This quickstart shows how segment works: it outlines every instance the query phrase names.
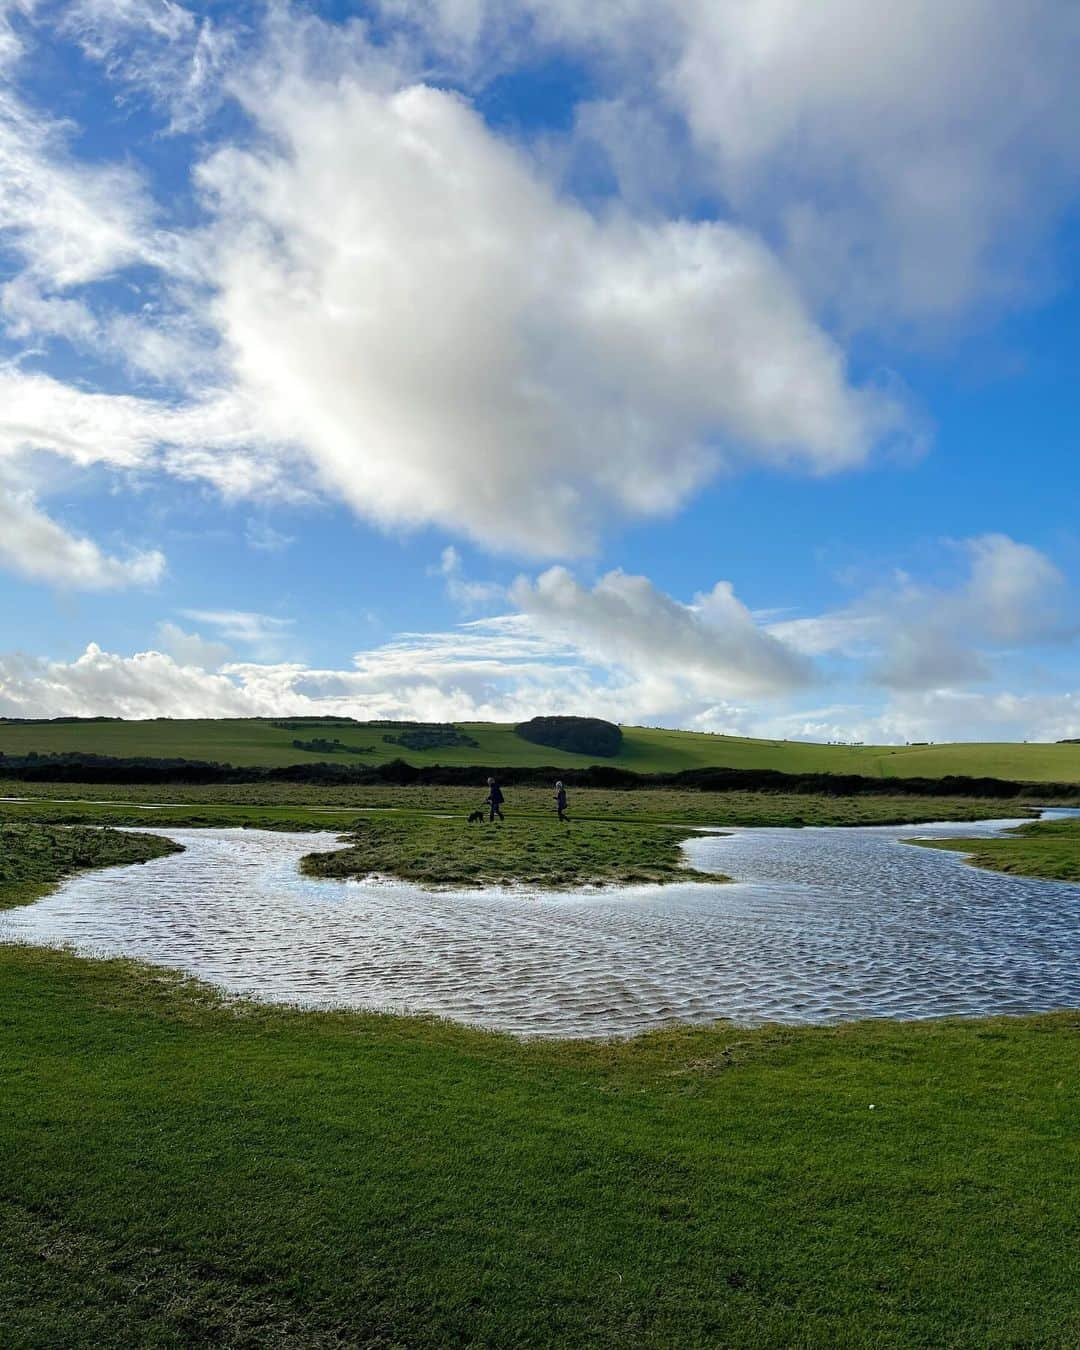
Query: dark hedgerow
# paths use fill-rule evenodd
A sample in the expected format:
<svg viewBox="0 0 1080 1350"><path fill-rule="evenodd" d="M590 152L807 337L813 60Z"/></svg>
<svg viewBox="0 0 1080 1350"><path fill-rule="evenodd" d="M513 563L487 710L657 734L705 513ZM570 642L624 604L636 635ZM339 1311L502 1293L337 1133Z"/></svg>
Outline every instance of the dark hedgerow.
<svg viewBox="0 0 1080 1350"><path fill-rule="evenodd" d="M705 792L755 792L792 793L837 797L894 795L1072 802L1080 796L1080 785L1067 783L1032 783L988 777L947 776L940 778L873 778L856 775L823 773L788 774L775 770L702 767L670 773L639 773L612 765L595 764L583 769L558 766L434 765L418 767L402 759L376 764L319 761L274 767L242 766L180 758L116 757L74 752L6 756L0 751L0 775L11 781L64 783L209 785L282 782L332 786L414 785L421 786L478 786L495 774L504 786L546 786L559 777L570 787L617 789L669 788Z"/></svg>
<svg viewBox="0 0 1080 1350"><path fill-rule="evenodd" d="M517 735L533 743L578 754L593 755L608 758L618 755L622 747L622 731L617 725L598 718L570 716L537 716L515 727Z"/></svg>

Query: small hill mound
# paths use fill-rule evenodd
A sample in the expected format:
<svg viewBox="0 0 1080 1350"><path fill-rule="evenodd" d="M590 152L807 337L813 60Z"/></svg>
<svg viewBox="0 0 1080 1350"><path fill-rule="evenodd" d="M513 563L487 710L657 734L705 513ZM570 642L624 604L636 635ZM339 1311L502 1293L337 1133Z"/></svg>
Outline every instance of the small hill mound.
<svg viewBox="0 0 1080 1350"><path fill-rule="evenodd" d="M538 716L515 727L517 735L530 742L572 753L610 758L620 754L624 737L619 726L598 718L567 716Z"/></svg>

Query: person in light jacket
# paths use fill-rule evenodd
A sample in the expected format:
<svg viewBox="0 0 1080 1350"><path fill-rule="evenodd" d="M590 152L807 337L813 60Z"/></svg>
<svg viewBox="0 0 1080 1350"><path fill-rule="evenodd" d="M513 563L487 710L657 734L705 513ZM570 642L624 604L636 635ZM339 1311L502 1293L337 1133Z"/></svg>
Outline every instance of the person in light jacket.
<svg viewBox="0 0 1080 1350"><path fill-rule="evenodd" d="M559 780L555 786L555 800L557 811L559 821L565 822L569 819L566 814L567 798L566 791L563 783Z"/></svg>

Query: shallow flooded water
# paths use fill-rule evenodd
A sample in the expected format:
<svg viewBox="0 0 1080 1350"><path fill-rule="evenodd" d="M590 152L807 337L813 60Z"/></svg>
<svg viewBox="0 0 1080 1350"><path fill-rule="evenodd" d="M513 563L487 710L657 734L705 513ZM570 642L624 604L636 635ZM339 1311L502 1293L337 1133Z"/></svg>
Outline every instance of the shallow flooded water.
<svg viewBox="0 0 1080 1350"><path fill-rule="evenodd" d="M990 835L1013 821L846 829L741 829L723 837L703 833L685 846L694 867L734 876L735 884L694 884L557 894L525 889L429 893L407 883L315 881L299 874L303 854L337 848L336 836L236 830L161 830L188 851L138 866L81 875L33 906L0 914L0 940L72 945L82 952L134 957L190 972L231 992L278 1001L435 1014L521 1035L622 1036L674 1021L824 1023L855 1018L1017 1013L1080 1006L1080 886L1000 875L966 866L961 855L906 846L905 838Z"/></svg>

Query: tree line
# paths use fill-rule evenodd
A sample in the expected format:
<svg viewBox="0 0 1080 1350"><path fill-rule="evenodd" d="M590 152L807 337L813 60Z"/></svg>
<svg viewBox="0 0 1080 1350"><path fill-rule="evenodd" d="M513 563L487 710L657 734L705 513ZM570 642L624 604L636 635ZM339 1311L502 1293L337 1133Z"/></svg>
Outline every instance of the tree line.
<svg viewBox="0 0 1080 1350"><path fill-rule="evenodd" d="M957 796L1006 800L1026 796L1047 800L1080 797L1080 784L1034 783L988 777L886 778L827 773L788 773L766 769L694 768L668 773L642 773L609 765L569 768L554 766L435 765L417 767L400 758L379 764L317 762L276 766L243 766L178 758L116 757L77 752L63 752L6 756L0 751L0 777L23 782L76 782L106 784L177 784L200 785L286 782L328 786L416 785L421 786L473 786L495 775L504 786L547 786L558 777L569 787L619 789L667 788L708 792L745 791L843 796L874 795Z"/></svg>

